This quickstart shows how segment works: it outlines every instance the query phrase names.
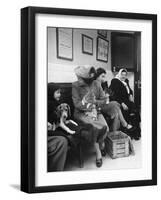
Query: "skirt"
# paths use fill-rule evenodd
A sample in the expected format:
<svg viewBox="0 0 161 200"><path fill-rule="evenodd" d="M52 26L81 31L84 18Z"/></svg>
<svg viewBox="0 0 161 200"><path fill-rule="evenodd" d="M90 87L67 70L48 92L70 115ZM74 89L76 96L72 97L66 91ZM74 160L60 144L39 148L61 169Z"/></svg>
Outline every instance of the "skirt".
<svg viewBox="0 0 161 200"><path fill-rule="evenodd" d="M102 114L98 114L97 116L97 120L93 120L93 118L89 116L84 114L85 113L80 113L74 116L78 123L82 124L82 126L86 127L86 131L87 130L84 134L85 139L92 143L98 142L99 143L103 142L107 135L107 133L109 130L109 128L107 124L105 119Z"/></svg>
<svg viewBox="0 0 161 200"><path fill-rule="evenodd" d="M119 103L115 101L112 101L107 104L102 105L101 108L101 113L105 116L107 116L111 118L109 119L114 119L115 117L118 113L118 109L120 109L120 104Z"/></svg>

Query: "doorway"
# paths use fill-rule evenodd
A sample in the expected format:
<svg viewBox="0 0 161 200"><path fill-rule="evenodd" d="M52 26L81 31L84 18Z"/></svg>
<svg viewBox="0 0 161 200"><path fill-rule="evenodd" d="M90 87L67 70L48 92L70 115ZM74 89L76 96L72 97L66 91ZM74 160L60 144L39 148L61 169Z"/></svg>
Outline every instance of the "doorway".
<svg viewBox="0 0 161 200"><path fill-rule="evenodd" d="M131 73L133 77L134 95L134 100L136 105L140 110L141 104L141 32L111 32L111 46L112 70L114 73L119 71L121 68L125 68Z"/></svg>

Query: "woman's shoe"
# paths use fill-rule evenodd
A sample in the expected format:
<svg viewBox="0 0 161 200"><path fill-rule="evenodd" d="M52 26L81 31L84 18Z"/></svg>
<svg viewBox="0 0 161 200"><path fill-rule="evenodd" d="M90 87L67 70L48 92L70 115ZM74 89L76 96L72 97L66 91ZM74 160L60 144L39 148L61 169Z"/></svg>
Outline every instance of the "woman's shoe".
<svg viewBox="0 0 161 200"><path fill-rule="evenodd" d="M102 158L98 159L96 159L96 165L97 167L101 167L102 165Z"/></svg>
<svg viewBox="0 0 161 200"><path fill-rule="evenodd" d="M136 127L134 126L130 127L132 128L127 129L127 131L132 132L136 130Z"/></svg>
<svg viewBox="0 0 161 200"><path fill-rule="evenodd" d="M101 154L104 158L106 156L106 152L105 148L103 149L101 149Z"/></svg>
<svg viewBox="0 0 161 200"><path fill-rule="evenodd" d="M134 136L135 141L136 140L140 140L140 137L138 136Z"/></svg>
<svg viewBox="0 0 161 200"><path fill-rule="evenodd" d="M129 124L128 123L126 127L123 127L123 131L128 132L132 132L137 128Z"/></svg>

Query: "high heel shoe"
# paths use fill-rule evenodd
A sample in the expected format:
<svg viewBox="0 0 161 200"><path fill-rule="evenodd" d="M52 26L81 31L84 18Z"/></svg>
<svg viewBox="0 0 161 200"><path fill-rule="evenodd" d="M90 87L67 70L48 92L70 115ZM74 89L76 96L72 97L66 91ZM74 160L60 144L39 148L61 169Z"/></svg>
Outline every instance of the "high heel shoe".
<svg viewBox="0 0 161 200"><path fill-rule="evenodd" d="M101 167L102 165L102 158L98 159L96 159L96 165L97 167Z"/></svg>
<svg viewBox="0 0 161 200"><path fill-rule="evenodd" d="M104 158L106 155L106 150L104 146L104 149L101 149L101 154Z"/></svg>
<svg viewBox="0 0 161 200"><path fill-rule="evenodd" d="M137 128L129 124L128 123L126 127L123 127L123 131L128 132L132 132ZM131 126L130 128L128 127Z"/></svg>

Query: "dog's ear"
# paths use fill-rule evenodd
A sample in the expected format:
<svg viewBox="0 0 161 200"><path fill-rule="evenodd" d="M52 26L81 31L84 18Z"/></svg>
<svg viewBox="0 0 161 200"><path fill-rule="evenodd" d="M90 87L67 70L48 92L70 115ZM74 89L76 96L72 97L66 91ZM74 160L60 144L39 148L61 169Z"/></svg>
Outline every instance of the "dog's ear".
<svg viewBox="0 0 161 200"><path fill-rule="evenodd" d="M61 114L61 105L59 105L56 109L56 113L58 121L60 120Z"/></svg>
<svg viewBox="0 0 161 200"><path fill-rule="evenodd" d="M71 115L71 110L69 105L67 103L68 112L68 116L70 119Z"/></svg>

